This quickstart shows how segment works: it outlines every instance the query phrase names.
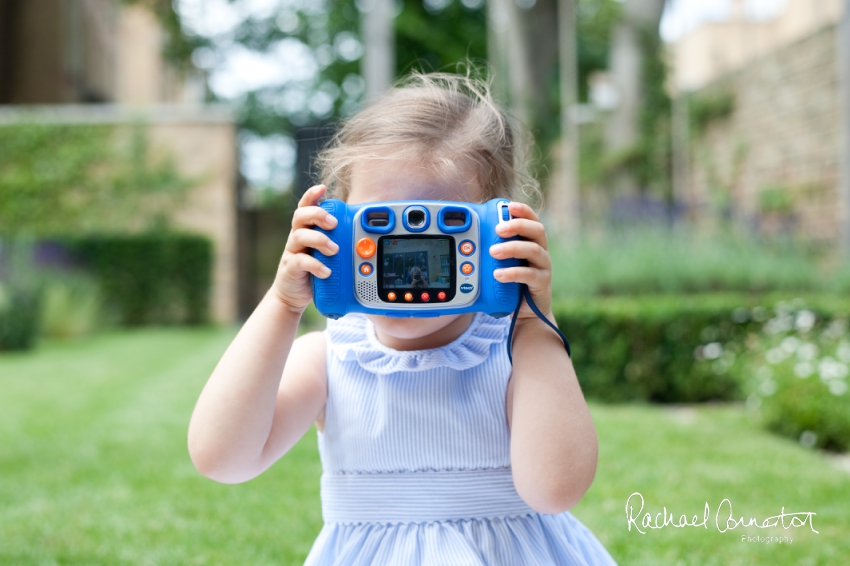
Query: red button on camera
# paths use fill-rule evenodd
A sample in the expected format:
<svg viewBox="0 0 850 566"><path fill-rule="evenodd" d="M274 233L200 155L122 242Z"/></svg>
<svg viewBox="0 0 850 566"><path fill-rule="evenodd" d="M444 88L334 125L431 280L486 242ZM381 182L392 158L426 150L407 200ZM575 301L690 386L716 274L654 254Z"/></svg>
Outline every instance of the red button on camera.
<svg viewBox="0 0 850 566"><path fill-rule="evenodd" d="M444 301L446 298L446 293L441 291L442 292L439 292L437 296L439 300Z"/></svg>
<svg viewBox="0 0 850 566"><path fill-rule="evenodd" d="M430 299L430 295L427 293L422 293L421 296L421 300L425 302L429 301Z"/></svg>

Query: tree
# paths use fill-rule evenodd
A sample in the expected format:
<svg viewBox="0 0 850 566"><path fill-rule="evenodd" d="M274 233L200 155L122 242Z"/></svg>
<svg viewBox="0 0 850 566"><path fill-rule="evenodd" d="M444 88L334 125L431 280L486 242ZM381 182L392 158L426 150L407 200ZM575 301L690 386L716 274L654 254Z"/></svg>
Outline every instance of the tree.
<svg viewBox="0 0 850 566"><path fill-rule="evenodd" d="M490 60L496 72L495 85L502 99L509 101L512 112L529 126L535 138L537 149L536 175L553 191L549 196L555 224L566 227L564 235L569 239L578 227L579 196L578 191L579 144L578 124L572 123L570 107L588 98L588 75L607 67L610 34L619 17L620 2L614 0L490 0L488 26ZM548 179L548 171L556 162L563 178ZM557 156L552 150L559 137L561 142Z"/></svg>
<svg viewBox="0 0 850 566"><path fill-rule="evenodd" d="M375 0L291 0L268 12L248 16L231 30L214 37L202 38L206 44L194 52L195 59L213 74L227 63L227 56L234 51L265 55L273 62L284 51L297 53L298 62L314 66L314 71L248 90L229 101L236 106L240 133L253 144L277 147L282 155L290 152L296 132L305 127L321 126L352 114L363 104L366 97L366 84L363 67L365 22L361 9L368 10ZM380 0L396 7L391 16L394 29L395 64L391 72L392 78L415 69L455 71L454 63L468 59L484 59L486 55L486 35L483 0ZM247 12L247 0L232 0L233 5L243 3ZM386 67L387 60L379 56L379 67ZM385 12L379 28L385 30ZM286 187L274 186L275 192Z"/></svg>
<svg viewBox="0 0 850 566"><path fill-rule="evenodd" d="M261 17L249 17L237 26L229 38L207 38L210 45L205 57L214 62L212 69L223 60L225 50L235 44L260 53L272 53L285 42L292 48L299 48L316 62L317 72L312 77L256 89L245 93L238 101L241 128L262 136L293 133L299 127L316 124L344 116L357 109L366 91L360 62L363 54L361 15L354 0L326 0L322 2L304 2ZM482 5L469 7L459 2L424 2L420 0L403 0L394 19L397 75L416 68L427 70L452 70L451 65L467 57L483 59L486 55L486 33ZM324 104L316 104L316 97L328 102Z"/></svg>
<svg viewBox="0 0 850 566"><path fill-rule="evenodd" d="M659 123L669 119L670 104L664 89L665 73L659 31L665 0L625 0L621 18L614 31L611 45L609 70L619 94L619 104L610 117L605 134L606 149L619 167L614 179L615 190L634 194L646 191L654 176L658 174L659 163L654 163L652 143L659 129Z"/></svg>

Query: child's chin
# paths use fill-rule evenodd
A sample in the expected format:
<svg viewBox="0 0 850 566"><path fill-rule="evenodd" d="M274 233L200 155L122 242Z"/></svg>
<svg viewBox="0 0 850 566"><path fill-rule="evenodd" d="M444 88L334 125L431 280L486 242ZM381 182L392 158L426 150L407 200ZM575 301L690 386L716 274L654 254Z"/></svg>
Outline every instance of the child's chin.
<svg viewBox="0 0 850 566"><path fill-rule="evenodd" d="M387 334L400 339L415 339L430 335L444 328L460 315L449 315L431 318L395 318L372 315L367 315L374 325Z"/></svg>

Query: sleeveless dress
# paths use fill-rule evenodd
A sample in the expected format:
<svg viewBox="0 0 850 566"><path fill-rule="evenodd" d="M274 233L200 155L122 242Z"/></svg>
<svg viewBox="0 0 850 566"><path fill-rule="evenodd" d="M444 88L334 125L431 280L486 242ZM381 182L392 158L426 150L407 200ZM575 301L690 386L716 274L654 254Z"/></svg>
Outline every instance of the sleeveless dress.
<svg viewBox="0 0 850 566"><path fill-rule="evenodd" d="M509 320L477 313L469 328L454 342L436 349L398 352L379 343L372 323L362 315L349 314L336 321L329 319L326 333L328 393L324 429L317 437L322 465L321 494L324 525L307 558L305 566L433 565L470 566L567 565L571 566L616 565L613 559L590 531L569 512L552 515L535 513L518 495L512 481L505 402L506 386L512 370L505 349Z"/></svg>

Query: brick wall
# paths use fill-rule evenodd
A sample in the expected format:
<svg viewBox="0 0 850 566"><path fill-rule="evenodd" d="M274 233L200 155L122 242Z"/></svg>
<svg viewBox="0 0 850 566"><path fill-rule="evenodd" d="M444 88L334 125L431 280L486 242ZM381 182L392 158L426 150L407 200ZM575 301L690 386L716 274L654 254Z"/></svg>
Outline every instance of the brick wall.
<svg viewBox="0 0 850 566"><path fill-rule="evenodd" d="M173 218L176 226L208 236L214 243L214 257L210 303L212 320L219 322L231 322L237 319L237 289L238 285L236 188L238 169L235 126L229 113L177 112L170 116L166 113L153 111L147 114L148 135L151 147L171 156L182 175L201 181L188 193L186 201L179 210L175 210Z"/></svg>
<svg viewBox="0 0 850 566"><path fill-rule="evenodd" d="M731 93L734 99L733 112L708 123L702 132L692 130L686 200L699 221L709 219L723 201L729 203L727 214L761 232L790 232L810 240L835 242L840 234L839 158L840 116L838 93L836 26L828 26L805 38L761 58L694 93L691 100ZM767 212L760 194L768 190L788 196L793 205L792 213Z"/></svg>

